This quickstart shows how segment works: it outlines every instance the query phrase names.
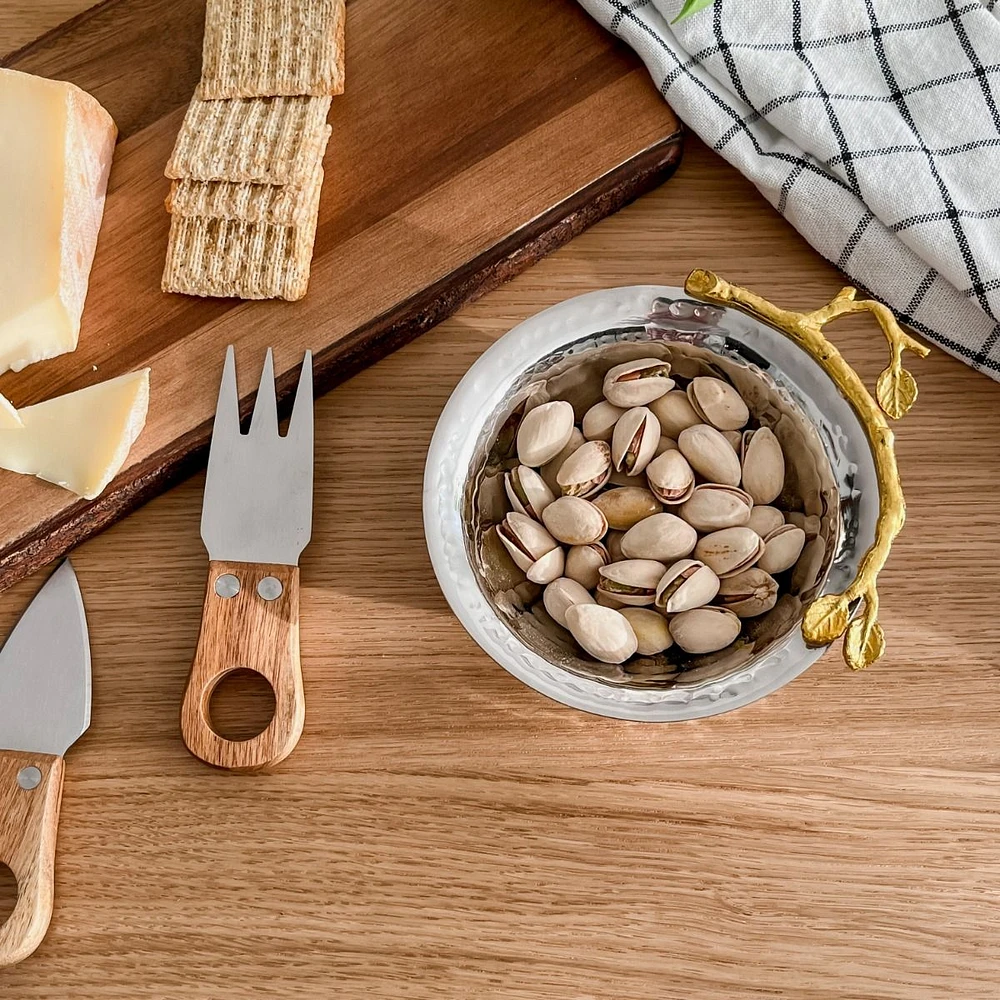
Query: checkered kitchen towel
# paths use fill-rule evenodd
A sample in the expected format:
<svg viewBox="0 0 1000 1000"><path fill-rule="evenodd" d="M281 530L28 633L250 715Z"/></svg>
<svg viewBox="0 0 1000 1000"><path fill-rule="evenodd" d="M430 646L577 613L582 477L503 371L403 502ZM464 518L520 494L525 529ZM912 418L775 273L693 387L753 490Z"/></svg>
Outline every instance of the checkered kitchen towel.
<svg viewBox="0 0 1000 1000"><path fill-rule="evenodd" d="M588 11L640 53L663 96L691 129L748 177L813 246L855 282L889 304L913 328L975 368L1000 381L1000 16L1000 0L721 0L672 26L684 0L579 0Z"/></svg>

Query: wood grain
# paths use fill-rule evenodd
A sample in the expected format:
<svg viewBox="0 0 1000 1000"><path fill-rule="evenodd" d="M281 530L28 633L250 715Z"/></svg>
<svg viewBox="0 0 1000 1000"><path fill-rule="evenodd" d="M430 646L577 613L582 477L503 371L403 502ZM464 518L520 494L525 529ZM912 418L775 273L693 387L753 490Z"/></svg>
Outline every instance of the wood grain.
<svg viewBox="0 0 1000 1000"><path fill-rule="evenodd" d="M25 477L0 476L0 588L58 556L202 464L216 398L213 371L226 344L235 343L239 361L258 363L268 345L274 345L280 407L288 405L302 351L313 350L317 390L322 392L429 328L464 302L501 282L673 172L682 150L678 122L649 85L639 60L597 26L572 0L550 0L541 19L532 0L511 0L504 4L447 0L429 8L389 5L390 0L354 0L348 10L350 86L330 112L333 135L324 163L326 173L309 294L301 303L243 302L163 294L160 289L169 220L162 204L169 185L162 173L199 72L204 0L113 0L5 60L12 67L72 81L95 95L115 117L120 134L77 352L0 378L0 391L20 407L148 364L152 369L149 420L120 475L94 504Z"/></svg>
<svg viewBox="0 0 1000 1000"><path fill-rule="evenodd" d="M94 724L73 749L61 821L55 914L46 940L30 961L0 974L3 1000L243 1000L252 997L561 1000L655 997L671 1000L995 1000L1000 973L1000 732L997 725L999 623L989 608L1000 556L995 485L1000 475L1000 387L938 351L912 365L921 397L895 433L909 516L880 584L887 658L865 674L849 674L835 649L793 684L740 712L676 726L626 724L572 712L526 689L481 653L450 612L434 581L422 537L420 491L425 451L444 400L475 358L511 326L572 294L633 282L680 282L692 266L706 266L795 310L827 302L843 282L735 171L694 141L675 178L316 402L316 532L302 559L302 652L309 716L297 751L273 774L241 775L207 769L185 751L176 718L196 643L204 594L205 556L199 535L203 477L197 475L74 552L93 642ZM872 324L850 318L829 333L871 384L885 363L886 345ZM0 596L0 636L5 636L41 582L35 577Z"/></svg>
<svg viewBox="0 0 1000 1000"><path fill-rule="evenodd" d="M281 763L294 749L301 735L306 714L299 646L299 569L293 566L210 561L199 639L181 710L181 730L188 750L207 764L236 771L254 771ZM267 727L254 737L239 741L228 739L213 730L210 709L212 694L225 677L238 670L254 670L269 682L274 692L275 712ZM257 593L258 584L268 576L281 583L281 595L268 601ZM239 592L231 597L219 596L215 583L223 576L234 576L239 584Z"/></svg>
<svg viewBox="0 0 1000 1000"><path fill-rule="evenodd" d="M0 971L24 960L34 953L46 934L53 911L55 850L63 782L64 761L58 756L0 751L0 863L7 865L16 879L18 898L9 918L0 928ZM35 788L23 788L18 780L19 773L30 766L40 771L40 781Z"/></svg>

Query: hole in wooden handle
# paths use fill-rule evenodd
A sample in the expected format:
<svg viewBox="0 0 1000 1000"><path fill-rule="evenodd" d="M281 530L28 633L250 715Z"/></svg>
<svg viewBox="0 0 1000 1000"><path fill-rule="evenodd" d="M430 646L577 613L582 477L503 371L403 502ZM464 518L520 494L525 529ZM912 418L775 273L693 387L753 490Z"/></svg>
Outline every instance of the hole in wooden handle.
<svg viewBox="0 0 1000 1000"><path fill-rule="evenodd" d="M206 698L206 720L214 733L223 739L233 742L246 742L258 736L267 729L274 717L276 709L275 693L269 680L259 672L245 668L234 668L220 676Z"/></svg>
<svg viewBox="0 0 1000 1000"><path fill-rule="evenodd" d="M17 877L9 866L0 861L0 928L4 925L13 913L19 894Z"/></svg>

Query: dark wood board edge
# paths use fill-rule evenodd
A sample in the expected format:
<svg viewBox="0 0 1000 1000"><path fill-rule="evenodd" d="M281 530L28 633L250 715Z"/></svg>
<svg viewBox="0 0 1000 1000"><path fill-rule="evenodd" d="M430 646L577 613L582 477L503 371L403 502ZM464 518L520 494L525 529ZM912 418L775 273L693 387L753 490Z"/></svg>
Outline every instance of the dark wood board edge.
<svg viewBox="0 0 1000 1000"><path fill-rule="evenodd" d="M314 382L317 397L421 335L465 304L505 283L597 222L669 179L681 162L684 135L680 129L626 161L406 301L365 324L314 357ZM81 501L39 525L0 557L0 592L107 528L165 490L200 470L206 463L212 423L209 419L119 478L94 502ZM277 389L280 415L288 415L298 374L292 369L278 380ZM252 408L255 392L241 398L241 412L246 417Z"/></svg>

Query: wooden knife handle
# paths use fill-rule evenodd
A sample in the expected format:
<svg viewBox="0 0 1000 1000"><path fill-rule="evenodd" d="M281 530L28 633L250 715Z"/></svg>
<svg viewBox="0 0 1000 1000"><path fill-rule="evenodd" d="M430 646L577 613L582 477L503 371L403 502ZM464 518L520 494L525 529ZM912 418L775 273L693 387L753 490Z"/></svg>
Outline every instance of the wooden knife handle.
<svg viewBox="0 0 1000 1000"><path fill-rule="evenodd" d="M54 884L54 859L62 791L64 764L62 757L0 750L0 861L11 869L18 882L18 897L13 912L0 928L0 969L20 962L34 952L46 934L53 910Z"/></svg>
<svg viewBox="0 0 1000 1000"><path fill-rule="evenodd" d="M181 713L181 729L186 746L196 757L213 766L249 772L276 764L291 753L300 737L306 716L299 650L299 568L285 565L211 561L210 566L201 630ZM275 715L261 734L244 741L228 741L211 728L209 705L214 690L225 676L242 668L260 673L271 685L275 700Z"/></svg>

